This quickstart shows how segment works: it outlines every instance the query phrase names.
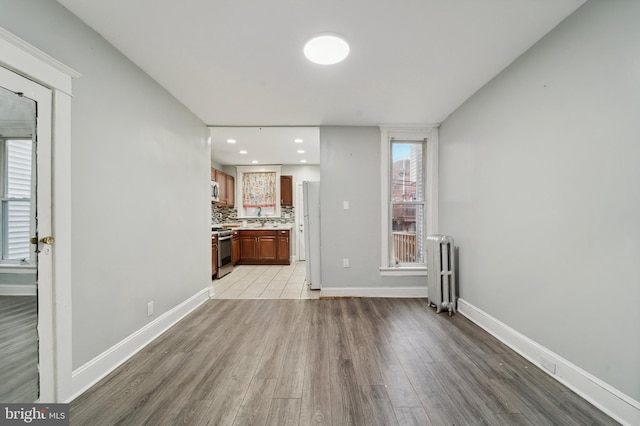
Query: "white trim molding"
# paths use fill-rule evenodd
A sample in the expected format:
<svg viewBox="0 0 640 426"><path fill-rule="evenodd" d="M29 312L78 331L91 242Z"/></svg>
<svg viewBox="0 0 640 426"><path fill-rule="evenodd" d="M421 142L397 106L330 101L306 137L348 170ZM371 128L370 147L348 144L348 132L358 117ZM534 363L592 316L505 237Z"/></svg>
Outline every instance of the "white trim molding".
<svg viewBox="0 0 640 426"><path fill-rule="evenodd" d="M640 403L548 349L527 337L478 308L463 299L458 299L458 312L495 337L555 379L575 392L583 398L617 421L624 425L640 425ZM555 364L555 373L544 365Z"/></svg>
<svg viewBox="0 0 640 426"><path fill-rule="evenodd" d="M3 66L17 73L31 78L47 87L61 91L72 97L72 79L83 76L81 74L16 36L0 26L0 52L2 52L0 63Z"/></svg>
<svg viewBox="0 0 640 426"><path fill-rule="evenodd" d="M330 297L366 297L371 298L375 297L392 298L427 298L427 286L421 287L327 287L323 285L320 295L321 298Z"/></svg>
<svg viewBox="0 0 640 426"><path fill-rule="evenodd" d="M211 288L207 287L188 299L124 339L115 345L77 369L72 372L73 395L64 402L70 402L87 390L138 352L144 347L178 322L206 301L209 300Z"/></svg>
<svg viewBox="0 0 640 426"><path fill-rule="evenodd" d="M0 284L0 296L37 296L36 285L30 284L23 285L17 284Z"/></svg>

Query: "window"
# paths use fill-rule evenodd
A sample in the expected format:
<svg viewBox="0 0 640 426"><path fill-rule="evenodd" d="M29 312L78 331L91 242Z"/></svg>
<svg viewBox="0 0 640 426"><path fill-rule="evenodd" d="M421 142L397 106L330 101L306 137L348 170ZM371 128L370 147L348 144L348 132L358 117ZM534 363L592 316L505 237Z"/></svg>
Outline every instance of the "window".
<svg viewBox="0 0 640 426"><path fill-rule="evenodd" d="M32 218L32 196L34 188L32 184L33 144L31 139L16 139L0 139L1 177L0 195L1 205L0 214L2 243L0 249L2 263L18 263L27 264L32 262L30 239L34 225Z"/></svg>
<svg viewBox="0 0 640 426"><path fill-rule="evenodd" d="M390 205L391 229L390 264L396 265L425 264L424 251L425 206L424 185L424 142L391 141Z"/></svg>
<svg viewBox="0 0 640 426"><path fill-rule="evenodd" d="M382 169L382 242L381 273L386 274L426 274L426 235L436 232L437 182L437 130L433 128L406 128L381 128Z"/></svg>
<svg viewBox="0 0 640 426"><path fill-rule="evenodd" d="M280 217L281 213L280 196L280 182L281 166L273 165L275 166L236 166L236 180L238 188L237 217L242 218L273 217Z"/></svg>

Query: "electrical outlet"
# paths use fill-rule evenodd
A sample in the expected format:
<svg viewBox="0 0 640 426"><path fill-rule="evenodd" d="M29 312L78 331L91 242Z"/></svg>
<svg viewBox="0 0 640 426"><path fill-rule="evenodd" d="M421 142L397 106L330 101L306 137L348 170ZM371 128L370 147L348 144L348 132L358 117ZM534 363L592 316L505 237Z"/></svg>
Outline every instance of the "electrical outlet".
<svg viewBox="0 0 640 426"><path fill-rule="evenodd" d="M154 311L154 302L152 301L147 303L147 316L149 317L153 315Z"/></svg>
<svg viewBox="0 0 640 426"><path fill-rule="evenodd" d="M542 367L553 374L557 373L556 372L556 364L549 360L542 357L540 359L540 363Z"/></svg>
<svg viewBox="0 0 640 426"><path fill-rule="evenodd" d="M350 264L349 266L349 260L348 258L344 258L343 261L343 267L345 268L349 268Z"/></svg>

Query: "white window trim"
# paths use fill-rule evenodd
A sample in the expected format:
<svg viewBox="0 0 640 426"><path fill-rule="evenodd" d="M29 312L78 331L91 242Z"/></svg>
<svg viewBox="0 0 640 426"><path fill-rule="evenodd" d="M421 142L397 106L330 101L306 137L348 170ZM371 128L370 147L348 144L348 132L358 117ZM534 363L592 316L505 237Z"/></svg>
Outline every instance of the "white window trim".
<svg viewBox="0 0 640 426"><path fill-rule="evenodd" d="M425 195L427 199L426 208L426 228L431 235L438 232L438 125L428 125L380 125L381 137L381 143L380 147L381 155L381 247L380 272L381 276L398 276L427 275L427 267L403 266L389 266L389 248L390 222L389 195L390 187L389 182L390 168L391 143L392 139L406 141L422 141L426 140L427 158Z"/></svg>
<svg viewBox="0 0 640 426"><path fill-rule="evenodd" d="M243 204L243 177L244 173L261 172L276 172L276 206L274 215L266 216L260 216L261 219L272 218L281 218L280 187L281 170L282 166L278 165L267 165L265 166L236 166L236 173L237 177L236 184L236 193L237 217L240 219L257 219L259 216L246 216Z"/></svg>

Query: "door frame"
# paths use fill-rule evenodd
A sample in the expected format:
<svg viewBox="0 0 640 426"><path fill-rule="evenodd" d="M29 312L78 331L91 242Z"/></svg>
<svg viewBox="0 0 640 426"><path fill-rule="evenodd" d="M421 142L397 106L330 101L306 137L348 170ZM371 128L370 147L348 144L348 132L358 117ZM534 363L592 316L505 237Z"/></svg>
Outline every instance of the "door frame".
<svg viewBox="0 0 640 426"><path fill-rule="evenodd" d="M40 400L45 403L68 402L72 396L71 265L71 157L70 152L72 79L82 75L0 27L0 66L16 74L47 88L51 94L50 111L41 115L39 105L40 125L44 126L44 132L38 135L38 143L50 149L49 155L51 160L45 166L49 171L52 197L47 201L43 200L51 209L51 227L48 234L55 236L55 243L51 248L50 258L51 278L48 288L41 288L42 302L39 301L39 314L44 316L38 323L43 323L41 349L42 362Z"/></svg>
<svg viewBox="0 0 640 426"><path fill-rule="evenodd" d="M295 218L296 216L295 226L297 245L297 260L302 261L306 261L306 248L304 234L306 231L304 228L304 211L303 182L297 182L295 186Z"/></svg>

